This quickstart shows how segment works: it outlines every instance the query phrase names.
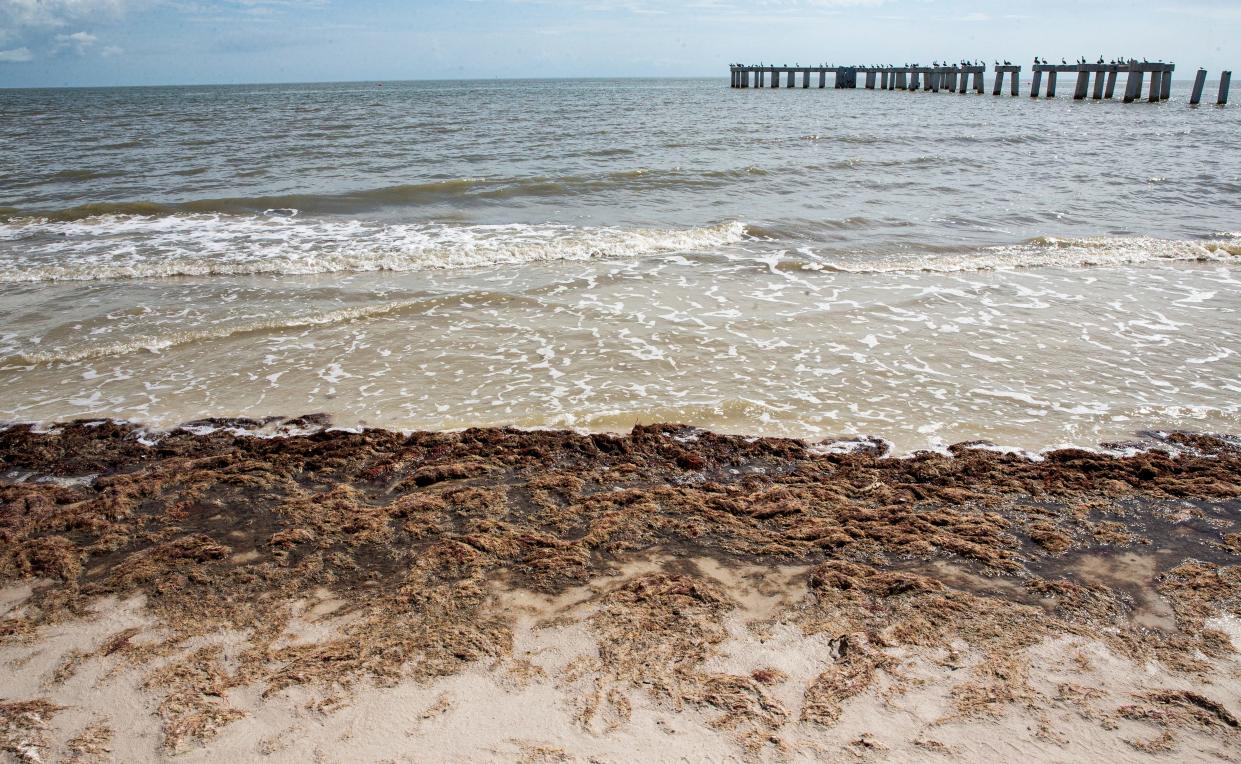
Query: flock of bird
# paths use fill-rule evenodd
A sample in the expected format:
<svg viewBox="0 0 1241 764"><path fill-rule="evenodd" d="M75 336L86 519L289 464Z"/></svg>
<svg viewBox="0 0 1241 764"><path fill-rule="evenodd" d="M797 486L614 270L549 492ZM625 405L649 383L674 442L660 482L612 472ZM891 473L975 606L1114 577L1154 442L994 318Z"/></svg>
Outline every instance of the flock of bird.
<svg viewBox="0 0 1241 764"><path fill-rule="evenodd" d="M980 60L972 61L962 59L958 64L951 64L947 62L934 61L931 67L966 66L985 66L985 61ZM1123 65L1134 59L1119 58L1106 61L1101 55L1096 63L1100 65L1108 64L1113 65ZM776 66L772 64L766 64L761 62L757 64L730 64L731 67L763 68ZM857 68L882 69L896 69L894 65L879 65L881 66L861 67ZM834 64L820 64L808 65L812 68L836 68ZM1048 61L1044 58L1034 57L1034 65L1047 65ZM996 60L995 65L1012 66L1011 62L1007 60L1002 61ZM1079 65L1089 64L1087 58L1083 57L1074 62ZM920 67L918 63L904 63L903 68ZM1065 58L1061 58L1061 65L1069 65ZM802 68L800 63L795 63L792 68ZM787 63L782 65L778 68L790 68ZM1150 63L1147 59L1143 58L1142 63Z"/></svg>
<svg viewBox="0 0 1241 764"><path fill-rule="evenodd" d="M1109 64L1110 65L1123 65L1134 59L1118 58L1107 61L1101 55L1095 63L1099 65ZM1034 57L1034 64L1038 64L1047 65L1049 62L1045 59ZM1080 65L1086 65L1090 63L1084 56L1073 63ZM1063 57L1060 65L1070 65ZM1140 61L1144 64L1149 63L1148 59L1144 58ZM1163 64L1162 60L1155 63ZM1171 64L1175 62L1167 62Z"/></svg>

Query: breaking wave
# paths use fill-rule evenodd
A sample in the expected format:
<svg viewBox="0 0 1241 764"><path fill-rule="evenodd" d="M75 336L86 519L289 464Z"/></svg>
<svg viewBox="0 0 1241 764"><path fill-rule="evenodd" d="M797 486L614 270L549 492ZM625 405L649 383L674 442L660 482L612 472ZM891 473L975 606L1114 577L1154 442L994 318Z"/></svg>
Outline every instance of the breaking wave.
<svg viewBox="0 0 1241 764"><path fill-rule="evenodd" d="M367 188L331 193L306 193L227 197L176 202L132 201L91 203L58 209L34 209L0 208L0 221L7 222L24 218L55 222L69 222L105 216L153 216L211 214L236 215L256 214L273 209L296 209L306 214L361 215L378 209L440 204L457 207L471 203L507 203L524 198L569 198L616 191L649 191L659 189L702 191L723 187L749 178L768 175L767 171L754 165L735 168L702 170L639 168L593 174L508 177L467 177Z"/></svg>
<svg viewBox="0 0 1241 764"><path fill-rule="evenodd" d="M633 229L555 225L524 225L383 224L354 220L310 220L298 218L294 209L274 209L267 216L239 216L216 213L103 215L76 220L16 219L0 224L0 282L14 283L69 280L142 279L182 276L293 274L469 268L548 261L638 257L668 252L688 252L709 249L740 241L745 236L745 225L734 221L706 227L678 229Z"/></svg>

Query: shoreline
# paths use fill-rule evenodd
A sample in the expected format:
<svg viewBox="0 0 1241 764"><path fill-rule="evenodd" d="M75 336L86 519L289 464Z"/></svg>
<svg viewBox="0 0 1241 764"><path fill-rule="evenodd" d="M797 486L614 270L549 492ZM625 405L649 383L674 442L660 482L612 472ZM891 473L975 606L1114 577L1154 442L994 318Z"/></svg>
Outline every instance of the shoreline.
<svg viewBox="0 0 1241 764"><path fill-rule="evenodd" d="M1039 761L1088 756L1232 760L1241 725L1241 448L1234 438L1176 433L1122 456L1071 448L1028 456L961 445L892 458L875 439L844 454L792 439L727 436L678 425L639 426L625 436L507 428L415 433L334 430L313 416L266 423L314 431L260 439L227 431L255 420L213 420L142 443L140 426L109 421L61 423L42 433L22 424L0 430L0 659L14 681L0 691L0 751L17 761L303 760L678 760L795 761L837 756L875 760L977 761L1017 755Z"/></svg>
<svg viewBox="0 0 1241 764"><path fill-rule="evenodd" d="M817 455L841 455L862 452L884 459L907 459L928 455L952 457L964 450L981 450L1037 462L1059 451L1080 451L1101 456L1124 458L1154 451L1176 454L1200 455L1193 445L1195 438L1217 441L1217 447L1241 449L1241 434L1172 428L1135 430L1128 438L1092 443L1059 442L1041 446L1023 447L980 438L899 450L895 442L883 436L853 433L828 436L787 434L780 432L716 430L708 426L636 419L627 431L613 428L563 425L481 424L442 428L395 428L365 423L337 425L332 414L324 412L291 416L272 415L260 418L245 416L225 416L191 419L177 424L152 426L140 419L112 417L77 417L44 421L24 420L0 421L0 433L18 430L34 435L58 434L64 427L119 427L142 446L153 447L166 437L177 435L204 437L219 433L227 436L270 440L314 436L324 433L358 435L378 433L405 438L428 435L459 435L472 432L549 433L588 438L599 436L624 439L635 430L672 428L692 435L696 433L749 442L761 440L796 443Z"/></svg>

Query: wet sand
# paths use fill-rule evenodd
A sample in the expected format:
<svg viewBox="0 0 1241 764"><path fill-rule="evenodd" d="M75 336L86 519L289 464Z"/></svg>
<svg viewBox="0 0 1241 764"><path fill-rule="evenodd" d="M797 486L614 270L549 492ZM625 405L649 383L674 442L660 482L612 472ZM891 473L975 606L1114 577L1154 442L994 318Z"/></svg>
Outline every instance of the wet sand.
<svg viewBox="0 0 1241 764"><path fill-rule="evenodd" d="M966 444L907 458L886 458L878 441L814 445L794 440L724 436L678 426L637 427L627 437L492 429L448 433L330 432L314 419L210 422L160 435L110 421L0 430L0 740L0 756L17 761L752 761L1237 760L1241 741L1241 451L1235 439L1172 433L1117 454L1070 449L1029 457Z"/></svg>

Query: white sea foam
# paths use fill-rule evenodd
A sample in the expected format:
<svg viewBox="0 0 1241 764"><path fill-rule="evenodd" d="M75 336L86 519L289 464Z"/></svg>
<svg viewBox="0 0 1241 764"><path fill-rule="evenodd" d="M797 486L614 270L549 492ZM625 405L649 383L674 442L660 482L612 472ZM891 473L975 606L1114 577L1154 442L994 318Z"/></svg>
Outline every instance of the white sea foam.
<svg viewBox="0 0 1241 764"><path fill-rule="evenodd" d="M283 315L276 317L213 327L208 329L190 329L153 336L137 336L124 341L48 351L16 353L0 357L0 363L17 366L57 362L74 362L144 351L158 353L176 346L204 340L221 339L245 333L319 326L384 315L415 307L424 301L408 300L335 310L314 312L298 316Z"/></svg>
<svg viewBox="0 0 1241 764"><path fill-rule="evenodd" d="M1131 265L1154 261L1224 261L1241 256L1241 243L1233 236L1219 236L1209 240L1172 240L1149 237L1117 237L1071 238L1039 237L1023 244L991 247L955 254L914 255L893 257L869 256L856 262L845 262L834 260L811 264L814 269L829 269L847 273L954 272L1049 267L1075 267Z"/></svg>
<svg viewBox="0 0 1241 764"><path fill-rule="evenodd" d="M240 216L217 214L158 215L105 215L73 221L34 219L11 220L0 224L0 282L158 278L162 277L261 274L307 274L388 270L397 271L480 267L560 260L637 257L668 252L705 250L741 241L745 225L734 221L706 227L678 229L635 229L514 224L504 225L383 224L354 220L309 220L292 216Z"/></svg>

